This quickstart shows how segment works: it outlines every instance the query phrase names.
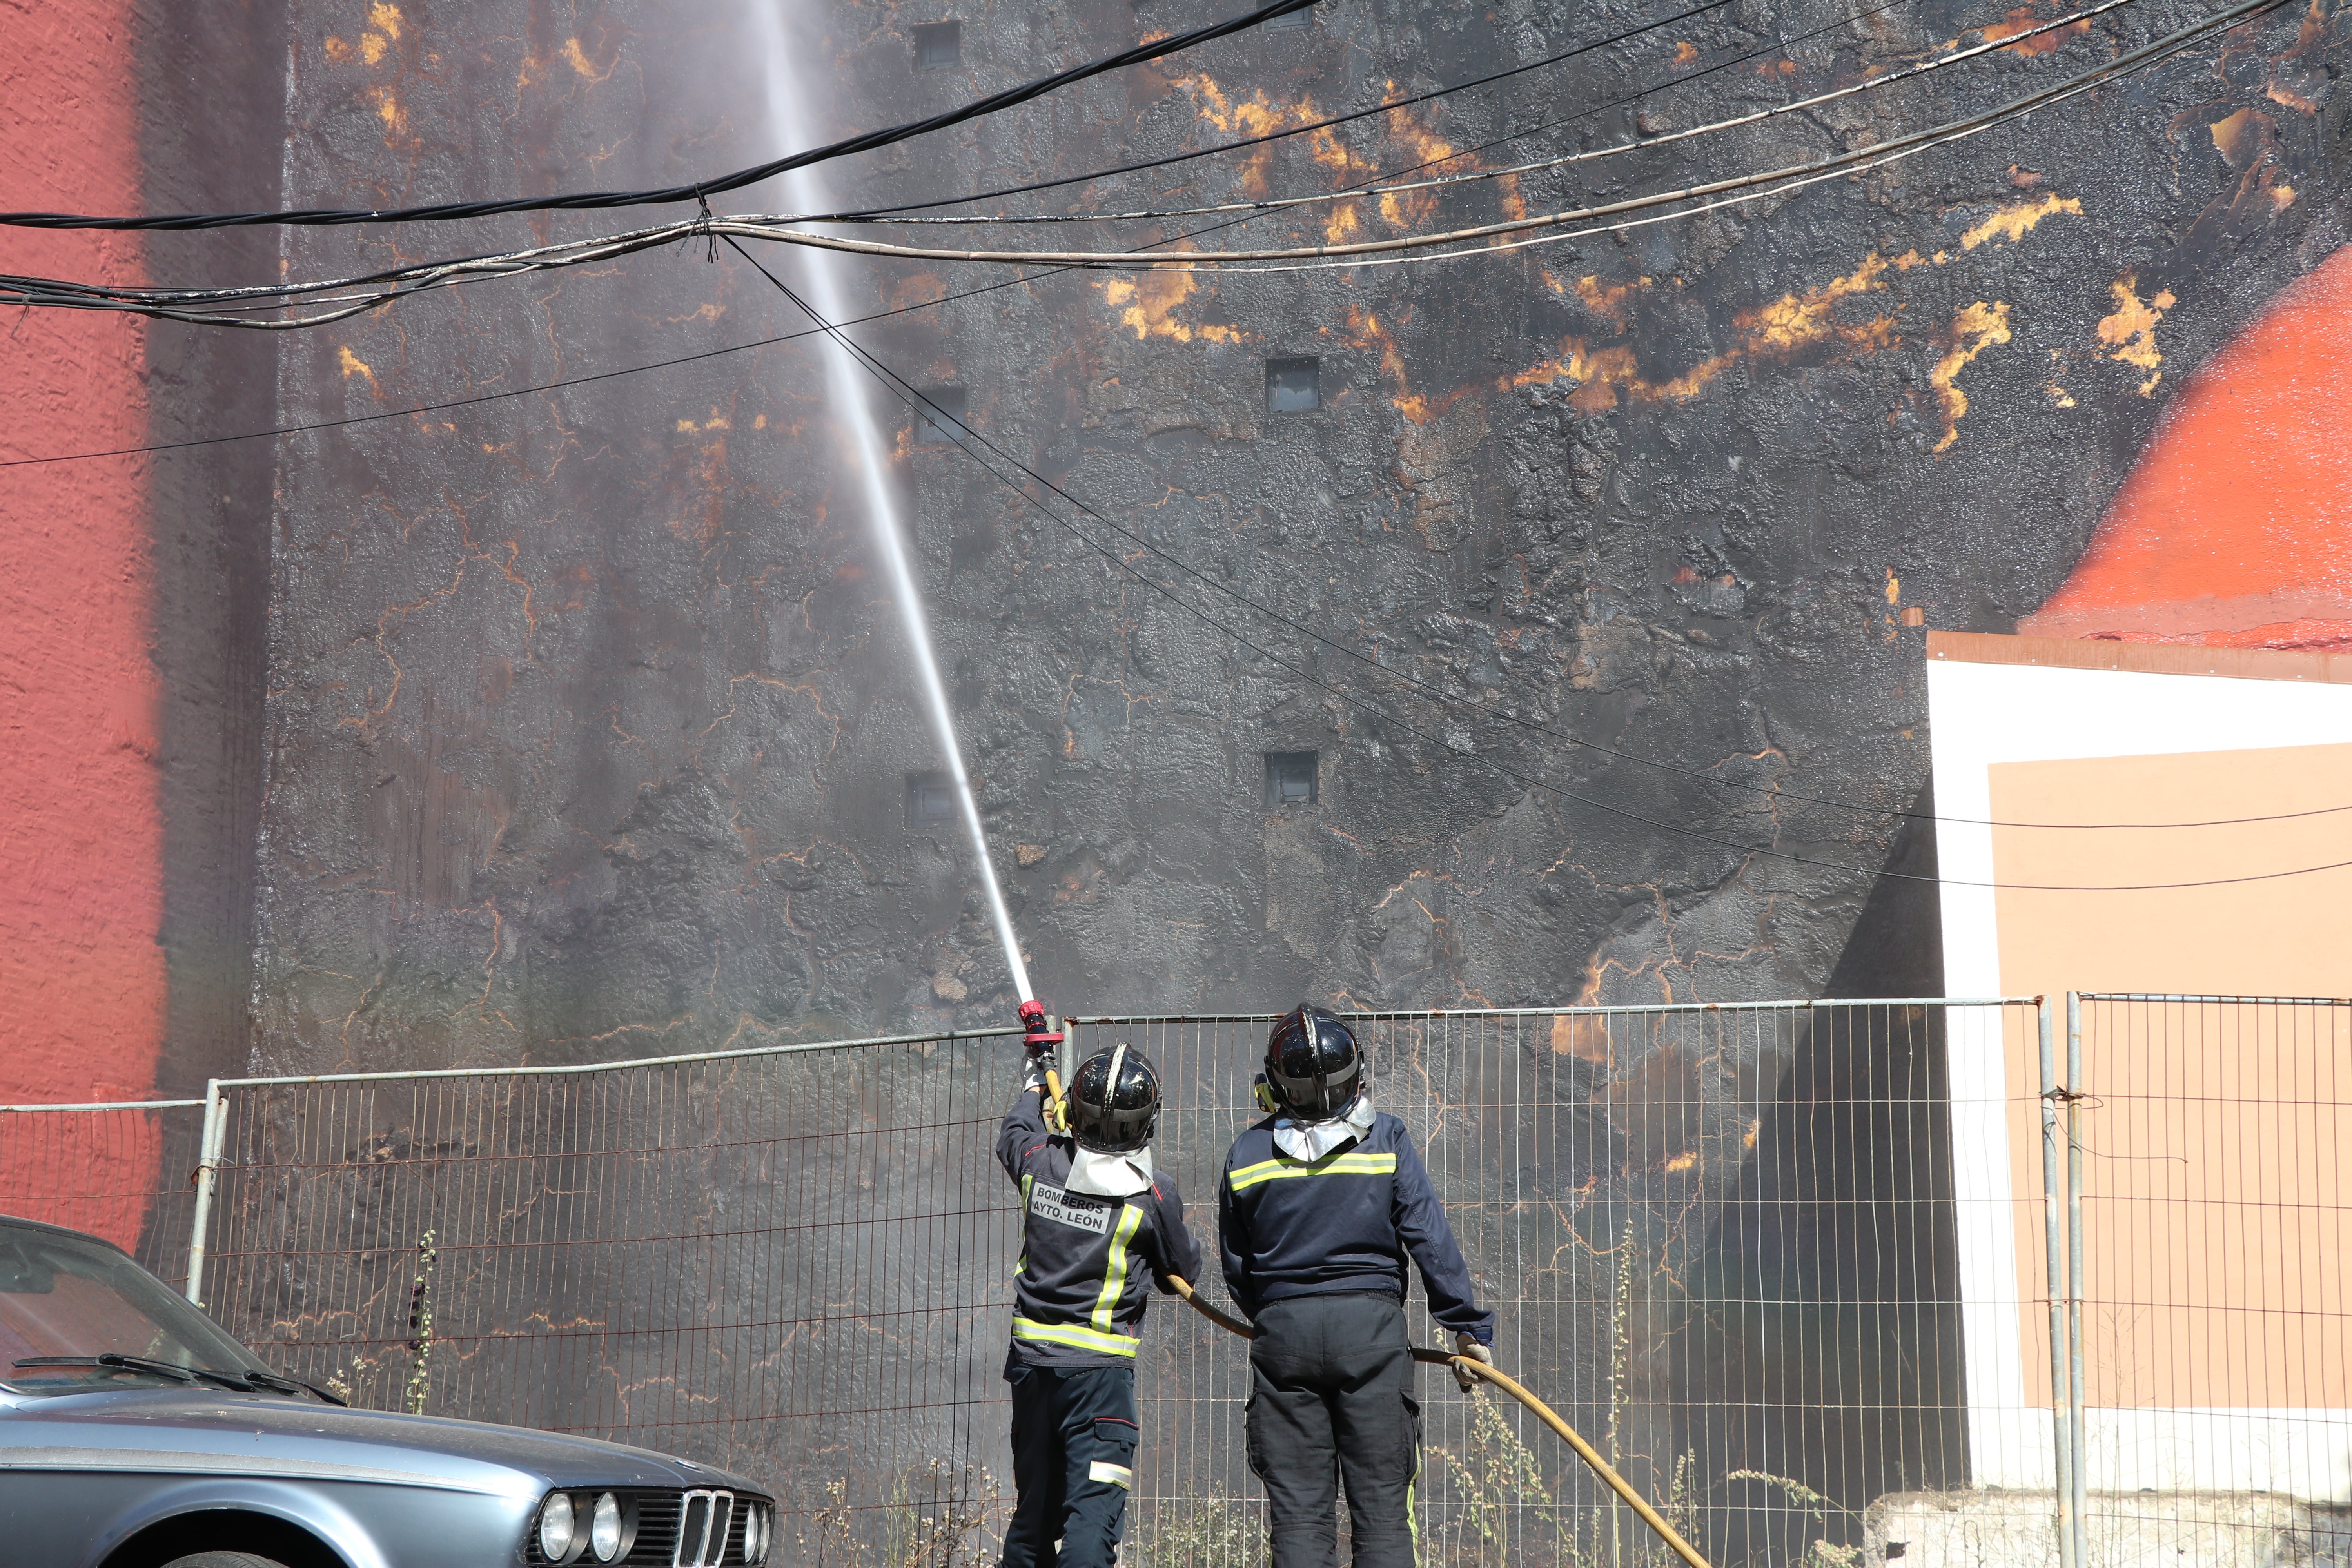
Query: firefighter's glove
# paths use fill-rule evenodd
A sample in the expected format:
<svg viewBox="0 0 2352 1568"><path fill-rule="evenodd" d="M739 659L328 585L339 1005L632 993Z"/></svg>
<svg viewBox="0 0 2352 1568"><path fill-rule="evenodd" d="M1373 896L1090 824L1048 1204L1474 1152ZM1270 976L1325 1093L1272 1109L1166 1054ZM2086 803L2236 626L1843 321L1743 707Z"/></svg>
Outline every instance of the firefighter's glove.
<svg viewBox="0 0 2352 1568"><path fill-rule="evenodd" d="M1473 1359L1490 1366L1494 1364L1494 1357L1490 1349L1469 1333L1456 1333L1456 1356ZM1467 1369L1457 1364L1451 1369L1458 1386L1465 1393L1475 1392L1485 1381Z"/></svg>

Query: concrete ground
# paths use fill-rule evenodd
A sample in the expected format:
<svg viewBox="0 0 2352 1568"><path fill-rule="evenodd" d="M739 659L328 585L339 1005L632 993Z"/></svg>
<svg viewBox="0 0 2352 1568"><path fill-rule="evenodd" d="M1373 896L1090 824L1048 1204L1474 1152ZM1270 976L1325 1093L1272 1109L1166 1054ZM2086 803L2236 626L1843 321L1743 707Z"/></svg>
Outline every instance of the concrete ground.
<svg viewBox="0 0 2352 1568"><path fill-rule="evenodd" d="M2095 1493L2090 1495L2086 1510L2088 1568L2269 1568L2275 1564L2352 1563L2352 1512L2270 1493ZM1878 1500L1867 1510L1864 1564L1877 1564L1900 1558L1907 1568L2051 1568L2060 1562L2052 1493L1990 1490L1892 1494Z"/></svg>

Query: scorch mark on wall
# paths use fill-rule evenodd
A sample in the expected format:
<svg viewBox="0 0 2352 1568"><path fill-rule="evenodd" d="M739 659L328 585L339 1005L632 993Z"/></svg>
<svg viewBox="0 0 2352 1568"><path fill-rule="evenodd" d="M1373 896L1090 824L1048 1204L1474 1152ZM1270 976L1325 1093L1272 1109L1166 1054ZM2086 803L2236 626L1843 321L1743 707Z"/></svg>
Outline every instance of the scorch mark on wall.
<svg viewBox="0 0 2352 1568"><path fill-rule="evenodd" d="M1964 308L1954 319L1950 348L1939 361L1930 377L1943 407L1944 433L1932 450L1940 455L1958 441L1958 423L1969 409L1966 393L1956 384L1958 374L1988 346L2011 342L2008 303L1978 301Z"/></svg>
<svg viewBox="0 0 2352 1568"><path fill-rule="evenodd" d="M2137 273L2129 273L2110 286L2117 309L2097 323L2098 340L2112 351L2107 356L2149 373L2137 389L2142 397L2151 396L2162 378L2162 356L2156 344L2155 329L2166 312L2178 302L2170 290L2159 290L2150 301L2142 302L2137 292Z"/></svg>
<svg viewBox="0 0 2352 1568"><path fill-rule="evenodd" d="M1189 323L1177 318L1175 309L1200 289L1192 272L1152 271L1135 279L1112 279L1099 284L1106 303L1119 312L1119 320L1139 341L1160 336L1182 343L1197 337L1209 342L1237 343L1245 341L1244 332L1230 325Z"/></svg>
<svg viewBox="0 0 2352 1568"><path fill-rule="evenodd" d="M2035 201L2011 205L2000 209L1962 234L1960 244L1964 252L1997 238L2017 243L2044 218L2059 213L2081 216L2083 209L2079 198L2061 197L2053 191Z"/></svg>
<svg viewBox="0 0 2352 1568"><path fill-rule="evenodd" d="M1643 374L1631 342L1595 347L1588 337L1564 335L1557 357L1500 381L1504 391L1566 381L1576 384L1568 401L1580 414L1604 414L1621 402L1689 401L1743 358L1789 358L1808 348L1831 344L1851 354L1867 354L1898 345L1895 312L1880 312L1860 321L1838 319L1841 303L1887 289L1893 275L1952 263L1953 252L1940 249L1926 256L1915 249L1892 257L1871 251L1853 272L1735 315L1738 342L1670 379L1653 379ZM1951 446L1968 400L1951 380L1989 344L2009 341L2007 304L1978 302L1960 312L1948 339L1949 346L1931 374L1945 416L1938 453ZM1993 241L2020 242L2051 216L2082 216L2081 200L2049 193L1999 207L1960 234L1958 249L1964 255ZM1605 286L1596 278L1579 279L1573 288L1578 298L1619 332L1626 331L1632 300L1654 281L1645 276L1636 282Z"/></svg>

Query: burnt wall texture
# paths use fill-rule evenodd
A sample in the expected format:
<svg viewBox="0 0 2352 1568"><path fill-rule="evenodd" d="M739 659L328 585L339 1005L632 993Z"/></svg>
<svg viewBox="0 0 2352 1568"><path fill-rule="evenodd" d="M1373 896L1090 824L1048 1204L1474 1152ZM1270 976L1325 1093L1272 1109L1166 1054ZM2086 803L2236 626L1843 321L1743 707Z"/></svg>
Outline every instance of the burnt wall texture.
<svg viewBox="0 0 2352 1568"><path fill-rule="evenodd" d="M2342 22L2293 5L2139 77L1870 174L1669 224L1435 265L1143 277L870 261L845 264L861 342L914 384L963 388L975 432L1078 501L1029 505L874 388L992 847L1041 991L1067 1011L1556 1003L1936 991L1935 932L1925 873L1927 747L1920 626L2007 631L2062 582L2175 388L2270 297L2347 241ZM289 439L275 454L256 1057L273 1071L577 1060L1005 1018L1013 999L955 825L909 824L906 779L939 765L850 462L849 408L828 403L815 344L801 338L625 377ZM773 151L749 12L681 4L288 5L286 199L384 202L688 180ZM1557 121L1445 170L1532 161L1780 103L2060 12L1923 5L1840 26L1833 7L1741 2L1561 66L1310 138L1004 204L1022 212L1187 205L1328 190ZM1325 1L1304 29L1259 32L826 172L836 200L898 203L1148 158L1492 71L1648 21L1648 7ZM396 410L781 338L807 321L730 250L693 247L438 298L286 342L278 398L289 420ZM1809 159L1995 104L2185 25L2199 7L2141 1L1973 64L1739 131L1558 171L1217 227L1190 243L1259 245L1487 221ZM813 121L845 130L908 118L1213 15L1204 0L1034 6L924 0L813 14L784 65ZM595 231L608 217L558 214L420 233L299 232L284 242L298 273ZM887 232L1013 245L1160 242L1228 216L1081 228ZM1269 809L1265 754L1316 752L1317 799ZM1266 361L1318 360L1319 407L1271 412ZM961 64L917 69L912 28L959 20ZM770 187L719 205L784 209Z"/></svg>

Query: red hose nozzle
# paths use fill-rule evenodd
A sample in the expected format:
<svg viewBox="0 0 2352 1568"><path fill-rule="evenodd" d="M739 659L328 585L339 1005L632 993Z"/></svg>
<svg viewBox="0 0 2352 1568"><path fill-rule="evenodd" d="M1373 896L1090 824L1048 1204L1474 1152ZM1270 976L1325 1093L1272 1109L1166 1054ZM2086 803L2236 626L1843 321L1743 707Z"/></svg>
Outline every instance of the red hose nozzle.
<svg viewBox="0 0 2352 1568"><path fill-rule="evenodd" d="M1025 1030L1024 1046L1033 1052L1061 1044L1065 1037L1060 1031L1048 1029L1043 1003L1031 998L1020 1003L1019 1015Z"/></svg>

